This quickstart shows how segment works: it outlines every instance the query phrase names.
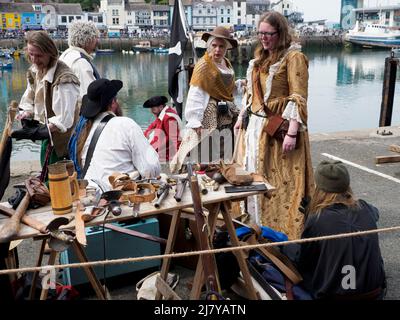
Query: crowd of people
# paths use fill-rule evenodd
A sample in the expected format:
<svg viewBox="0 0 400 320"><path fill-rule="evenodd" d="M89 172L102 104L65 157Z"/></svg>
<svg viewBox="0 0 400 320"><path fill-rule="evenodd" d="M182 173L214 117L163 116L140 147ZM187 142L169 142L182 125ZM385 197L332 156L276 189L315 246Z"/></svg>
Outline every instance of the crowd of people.
<svg viewBox="0 0 400 320"><path fill-rule="evenodd" d="M322 162L313 170L308 132L308 60L293 36L286 19L278 12L267 12L261 16L257 28L258 46L248 66L246 80L235 80L234 70L225 53L238 45L228 30L220 26L202 36L207 45L207 51L194 68L187 97L185 113L186 125L182 122L174 107L168 105L168 99L162 95L151 97L142 104L154 114L155 120L144 133L134 120L123 116L116 96L123 86L122 81L105 79L96 70L91 57L100 36L92 22L77 22L69 29L69 48L59 57L54 43L45 31L30 31L26 37L27 45L26 54L31 65L28 71L27 88L21 100L19 118L25 127L12 133L13 138L42 140L42 157L44 166L64 158L73 159L78 176L104 192L111 188L108 178L113 172L138 173L141 178L156 178L161 173L161 163L168 163L172 172L179 172L186 160L196 155L198 160L214 163L227 158L227 145L234 150L234 160L246 170L263 176L276 188L271 197L259 196L249 197L247 207L250 222L285 233L290 240L348 232L377 229L378 209L355 196L350 189L350 176L344 164L336 162ZM369 236L308 243L298 247L298 259L293 259L304 278L303 285L314 299L382 299L385 289L385 275L377 234ZM343 269L346 265L354 268L354 286L343 286ZM236 107L233 97L235 90L244 90L242 104ZM38 129L33 132L27 124L28 119L38 121ZM231 133L232 141L222 138L219 134L209 143L215 132L222 132L224 138ZM286 130L278 130L283 123L287 125ZM279 125L274 127L274 119L280 120ZM308 207L304 205L306 199L310 199ZM305 214L298 209L305 206ZM45 158L46 150L52 156Z"/></svg>

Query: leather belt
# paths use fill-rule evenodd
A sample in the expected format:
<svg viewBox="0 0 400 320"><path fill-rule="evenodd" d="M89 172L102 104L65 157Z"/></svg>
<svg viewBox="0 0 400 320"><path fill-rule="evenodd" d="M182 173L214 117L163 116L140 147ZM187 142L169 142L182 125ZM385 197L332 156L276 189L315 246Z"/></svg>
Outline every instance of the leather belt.
<svg viewBox="0 0 400 320"><path fill-rule="evenodd" d="M150 183L140 183L136 184L137 188L137 192L127 191L124 195L131 203L135 203L150 202L154 200L156 196L156 191L154 186ZM147 193L143 191L148 190Z"/></svg>

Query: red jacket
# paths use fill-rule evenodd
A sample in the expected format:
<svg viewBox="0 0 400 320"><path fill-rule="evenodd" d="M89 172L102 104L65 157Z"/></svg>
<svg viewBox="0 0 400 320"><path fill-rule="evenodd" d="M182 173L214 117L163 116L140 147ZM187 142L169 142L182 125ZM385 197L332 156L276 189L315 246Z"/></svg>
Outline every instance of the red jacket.
<svg viewBox="0 0 400 320"><path fill-rule="evenodd" d="M173 108L166 106L161 112L155 121L151 123L144 133L144 134L158 154L161 162L168 161L173 158L179 147L181 142L180 133L181 120L176 112Z"/></svg>

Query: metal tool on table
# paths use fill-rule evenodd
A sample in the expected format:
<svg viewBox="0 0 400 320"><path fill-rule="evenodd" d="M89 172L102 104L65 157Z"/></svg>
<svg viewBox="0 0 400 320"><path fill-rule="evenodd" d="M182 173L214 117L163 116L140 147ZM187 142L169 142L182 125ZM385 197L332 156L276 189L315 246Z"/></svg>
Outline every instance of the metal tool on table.
<svg viewBox="0 0 400 320"><path fill-rule="evenodd" d="M167 197L171 188L172 188L170 184L166 183L165 183L161 185L157 192L157 200L154 204L155 208L159 209L160 208L162 203Z"/></svg>
<svg viewBox="0 0 400 320"><path fill-rule="evenodd" d="M96 205L90 208L91 212L86 214L86 210L82 215L82 219L84 222L88 222L92 220L97 217L101 216L105 213L107 209L112 212L114 216L118 216L122 213L121 204L119 200L123 194L123 190L112 190L102 193Z"/></svg>

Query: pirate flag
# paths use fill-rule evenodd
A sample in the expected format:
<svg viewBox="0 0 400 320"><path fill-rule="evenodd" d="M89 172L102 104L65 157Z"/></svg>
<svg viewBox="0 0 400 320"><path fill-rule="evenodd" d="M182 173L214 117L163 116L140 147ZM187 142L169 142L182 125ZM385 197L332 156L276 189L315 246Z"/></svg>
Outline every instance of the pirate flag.
<svg viewBox="0 0 400 320"><path fill-rule="evenodd" d="M175 0L173 12L169 50L168 79L168 90L169 94L173 100L175 106L180 117L182 117L182 108L184 84L183 85L184 69L183 56L188 39L185 14L181 0Z"/></svg>

